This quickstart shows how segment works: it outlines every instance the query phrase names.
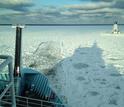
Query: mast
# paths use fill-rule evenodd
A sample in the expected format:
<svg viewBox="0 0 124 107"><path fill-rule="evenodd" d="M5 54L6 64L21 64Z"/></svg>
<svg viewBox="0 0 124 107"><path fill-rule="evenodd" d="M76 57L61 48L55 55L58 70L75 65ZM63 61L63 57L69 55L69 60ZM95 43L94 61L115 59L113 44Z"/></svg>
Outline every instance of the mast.
<svg viewBox="0 0 124 107"><path fill-rule="evenodd" d="M21 76L20 70L21 62L21 55L22 41L22 28L24 28L24 26L18 25L14 26L12 26L12 28L16 28L16 36L15 49L15 57L14 70L14 77Z"/></svg>
<svg viewBox="0 0 124 107"><path fill-rule="evenodd" d="M15 48L15 56L14 71L14 77L15 87L15 91L16 95L19 95L20 93L20 81L21 77L20 79L21 74L20 70L21 71L20 67L21 69L21 56L22 42L22 28L24 28L24 26L18 25L15 26L12 26L12 28L16 28L16 33Z"/></svg>

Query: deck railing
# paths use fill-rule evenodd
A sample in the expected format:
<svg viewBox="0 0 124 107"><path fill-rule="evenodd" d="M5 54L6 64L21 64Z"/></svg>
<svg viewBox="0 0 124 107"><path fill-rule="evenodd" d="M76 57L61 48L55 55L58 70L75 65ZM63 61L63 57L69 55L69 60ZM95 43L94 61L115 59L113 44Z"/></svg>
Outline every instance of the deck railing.
<svg viewBox="0 0 124 107"><path fill-rule="evenodd" d="M6 56L2 55L2 57L0 54L0 59L4 59L4 60L0 65L0 71L1 71L7 66L8 66L9 76L9 80L4 80L0 79L0 82L2 82L6 85L5 86L1 93L0 94L0 107L65 107L67 106L63 104L50 101L42 100L35 99L27 97L17 96L15 96L14 83L13 71L12 62L13 64L12 59L12 57L10 56Z"/></svg>
<svg viewBox="0 0 124 107"><path fill-rule="evenodd" d="M67 107L67 106L63 104L57 103L50 101L43 100L31 98L28 97L16 96L16 106L19 107ZM8 105L8 106L11 105L10 99L10 95L5 95L6 98L3 100L1 101L4 103Z"/></svg>
<svg viewBox="0 0 124 107"><path fill-rule="evenodd" d="M16 96L17 101L16 99L17 103L17 105L20 105L22 107L67 107L63 104L57 103L50 101L43 100L30 98L28 97Z"/></svg>
<svg viewBox="0 0 124 107"><path fill-rule="evenodd" d="M8 67L8 69L9 73L8 71L9 76L9 80L3 80L1 79L0 81L4 83L6 83L6 87L4 88L0 94L0 106L2 106L2 104L6 104L10 102L3 101L3 99L2 99L8 91L12 92L10 93L11 97L11 106L9 107L16 107L16 102L15 95L14 84L13 69L12 62L13 64L12 59L12 57L10 56L0 55L0 59L4 59L4 60L0 65L0 71L2 71L7 65Z"/></svg>

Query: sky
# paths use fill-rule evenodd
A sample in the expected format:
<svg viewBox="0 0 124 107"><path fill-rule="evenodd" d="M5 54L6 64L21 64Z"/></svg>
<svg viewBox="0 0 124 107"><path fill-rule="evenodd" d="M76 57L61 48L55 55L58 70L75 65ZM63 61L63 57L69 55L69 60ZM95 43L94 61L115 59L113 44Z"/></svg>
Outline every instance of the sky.
<svg viewBox="0 0 124 107"><path fill-rule="evenodd" d="M124 24L124 0L0 0L0 24L111 24L115 22L113 21L118 21L118 23L123 24Z"/></svg>

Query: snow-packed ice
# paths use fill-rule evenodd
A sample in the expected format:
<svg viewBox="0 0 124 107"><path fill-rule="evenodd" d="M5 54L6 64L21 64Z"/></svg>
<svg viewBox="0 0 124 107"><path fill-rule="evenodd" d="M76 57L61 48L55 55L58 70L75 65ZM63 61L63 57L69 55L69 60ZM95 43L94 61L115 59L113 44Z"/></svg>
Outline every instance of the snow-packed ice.
<svg viewBox="0 0 124 107"><path fill-rule="evenodd" d="M80 26L76 27L51 27L27 28L22 30L24 30L23 34L22 57L23 66L29 66L35 69L39 69L39 72L45 73L51 83L51 87L53 88L63 101L65 103L70 107L123 107L124 103L124 53L124 36L122 35L117 37L113 35L109 36L100 36L105 32L111 31L111 26L83 26L83 27ZM7 32L4 31L0 33L0 54L5 54L14 56L14 35L13 31ZM124 26L120 27L121 31L123 31Z"/></svg>

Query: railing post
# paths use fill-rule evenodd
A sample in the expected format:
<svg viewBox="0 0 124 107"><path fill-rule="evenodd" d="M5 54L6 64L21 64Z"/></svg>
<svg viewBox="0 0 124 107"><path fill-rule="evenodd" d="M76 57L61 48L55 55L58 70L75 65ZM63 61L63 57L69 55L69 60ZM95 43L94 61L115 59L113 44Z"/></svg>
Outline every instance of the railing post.
<svg viewBox="0 0 124 107"><path fill-rule="evenodd" d="M12 99L11 97L12 103L12 107L16 107L16 103L15 94L14 83L13 70L12 62L12 58L10 58L11 61L8 66L9 69L10 81L13 83L11 87L11 93Z"/></svg>
<svg viewBox="0 0 124 107"><path fill-rule="evenodd" d="M27 105L27 107L28 107L28 98L26 99Z"/></svg>
<svg viewBox="0 0 124 107"><path fill-rule="evenodd" d="M1 107L1 104L2 102L0 98L0 107Z"/></svg>
<svg viewBox="0 0 124 107"><path fill-rule="evenodd" d="M42 100L41 102L41 107L42 107Z"/></svg>

